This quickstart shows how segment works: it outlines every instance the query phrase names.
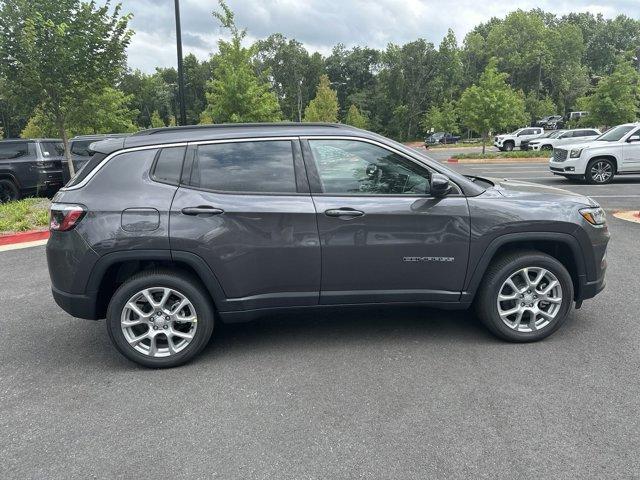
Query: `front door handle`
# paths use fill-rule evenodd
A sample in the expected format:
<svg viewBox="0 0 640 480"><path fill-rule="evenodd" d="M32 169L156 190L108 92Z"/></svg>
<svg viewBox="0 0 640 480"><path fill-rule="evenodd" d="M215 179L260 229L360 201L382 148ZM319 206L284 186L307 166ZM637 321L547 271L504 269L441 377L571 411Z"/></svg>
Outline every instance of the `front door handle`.
<svg viewBox="0 0 640 480"><path fill-rule="evenodd" d="M352 218L359 217L364 215L363 211L356 210L352 208L344 207L343 208L333 209L329 209L324 212L326 216L333 217L341 217Z"/></svg>
<svg viewBox="0 0 640 480"><path fill-rule="evenodd" d="M206 216L219 215L225 212L221 209L210 206L198 206L196 207L184 207L181 211L184 215L195 216L199 215Z"/></svg>

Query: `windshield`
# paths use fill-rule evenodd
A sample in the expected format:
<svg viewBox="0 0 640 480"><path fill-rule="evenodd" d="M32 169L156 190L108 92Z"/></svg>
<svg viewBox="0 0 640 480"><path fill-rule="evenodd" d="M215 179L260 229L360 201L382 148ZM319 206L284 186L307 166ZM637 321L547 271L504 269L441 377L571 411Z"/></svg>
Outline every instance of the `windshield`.
<svg viewBox="0 0 640 480"><path fill-rule="evenodd" d="M606 141L611 142L618 141L628 133L632 130L636 128L635 126L624 125L622 126L614 127L595 139L597 141Z"/></svg>
<svg viewBox="0 0 640 480"><path fill-rule="evenodd" d="M510 133L509 135L516 135L525 129L520 128L522 129L518 129L515 131Z"/></svg>
<svg viewBox="0 0 640 480"><path fill-rule="evenodd" d="M546 136L546 137L551 138L556 138L560 136L561 134L565 133L565 130L556 130L554 131L553 131L547 135Z"/></svg>
<svg viewBox="0 0 640 480"><path fill-rule="evenodd" d="M40 146L42 151L43 156L47 157L64 156L64 147L62 142L41 142Z"/></svg>

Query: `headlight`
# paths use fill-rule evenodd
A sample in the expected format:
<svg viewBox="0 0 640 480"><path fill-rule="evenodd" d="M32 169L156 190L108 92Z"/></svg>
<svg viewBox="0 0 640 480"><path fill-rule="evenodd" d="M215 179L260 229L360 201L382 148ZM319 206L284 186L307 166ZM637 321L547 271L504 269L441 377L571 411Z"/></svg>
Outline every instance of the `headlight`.
<svg viewBox="0 0 640 480"><path fill-rule="evenodd" d="M582 148L578 149L571 149L570 154L570 158L579 158L583 150Z"/></svg>
<svg viewBox="0 0 640 480"><path fill-rule="evenodd" d="M606 222L606 215L604 211L601 207L594 207L592 208L586 208L579 210L580 213L590 224L598 226L604 225Z"/></svg>

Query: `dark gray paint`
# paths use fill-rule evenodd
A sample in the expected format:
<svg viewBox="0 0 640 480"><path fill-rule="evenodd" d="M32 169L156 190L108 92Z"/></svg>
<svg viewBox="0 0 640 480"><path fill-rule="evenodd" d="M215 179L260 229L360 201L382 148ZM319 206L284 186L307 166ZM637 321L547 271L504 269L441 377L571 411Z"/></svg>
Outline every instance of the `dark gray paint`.
<svg viewBox="0 0 640 480"><path fill-rule="evenodd" d="M61 142L57 139L30 139L12 140L0 140L1 144L16 143L28 143L28 155L22 157L10 159L0 159L0 179L8 179L14 182L23 196L37 193L41 190L59 189L63 184L62 165L63 156L45 156L39 146L40 142ZM46 162L42 165L38 165L37 162Z"/></svg>
<svg viewBox="0 0 640 480"><path fill-rule="evenodd" d="M313 173L300 162L309 153L303 148L296 156L298 195L231 194L163 184L154 181L148 176L157 149L118 154L99 169L84 187L59 192L54 201L85 204L89 214L73 232L54 234L47 249L52 279L59 303L65 305L64 292L86 294L90 303L103 271L120 258L167 261L170 257L191 267L209 290L221 314L251 312L264 308L299 307L352 303L422 302L446 306L468 307L491 256L499 252L507 241L564 243L575 253L578 265L577 300L595 295L603 285L604 267L603 257L609 236L607 228L593 228L579 214L579 209L592 204L591 199L568 192L523 183L494 180L495 186L487 188L426 159L396 143L348 126L274 126L224 127L209 129L176 129L103 142L103 146L119 142L126 147L173 143L180 141L279 136L298 134L308 137L331 134L376 140L432 170L447 174L457 187L452 194L440 199L429 196L325 196L315 191ZM150 231L150 224L135 216L123 224L127 209L157 210L158 227ZM349 219L325 216L325 210L345 207L361 210L365 215ZM219 209L214 214L186 215L182 210L190 207ZM405 257L453 257L453 261L404 261ZM311 185L301 184L306 169ZM70 253L78 248L78 257Z"/></svg>

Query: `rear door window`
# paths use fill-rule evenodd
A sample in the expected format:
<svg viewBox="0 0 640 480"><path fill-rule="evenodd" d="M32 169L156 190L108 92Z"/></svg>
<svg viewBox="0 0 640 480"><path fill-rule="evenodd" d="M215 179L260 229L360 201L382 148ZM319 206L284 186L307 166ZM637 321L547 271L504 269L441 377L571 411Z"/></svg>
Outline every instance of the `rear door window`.
<svg viewBox="0 0 640 480"><path fill-rule="evenodd" d="M209 190L228 192L263 193L293 193L297 192L296 185L292 142L288 140L232 142L223 143L198 145L190 182L192 186Z"/></svg>
<svg viewBox="0 0 640 480"><path fill-rule="evenodd" d="M59 157L64 156L64 146L62 142L41 142L40 145L41 150L44 157Z"/></svg>
<svg viewBox="0 0 640 480"><path fill-rule="evenodd" d="M28 156L29 154L29 147L28 142L0 142L0 160L5 160L16 159Z"/></svg>

